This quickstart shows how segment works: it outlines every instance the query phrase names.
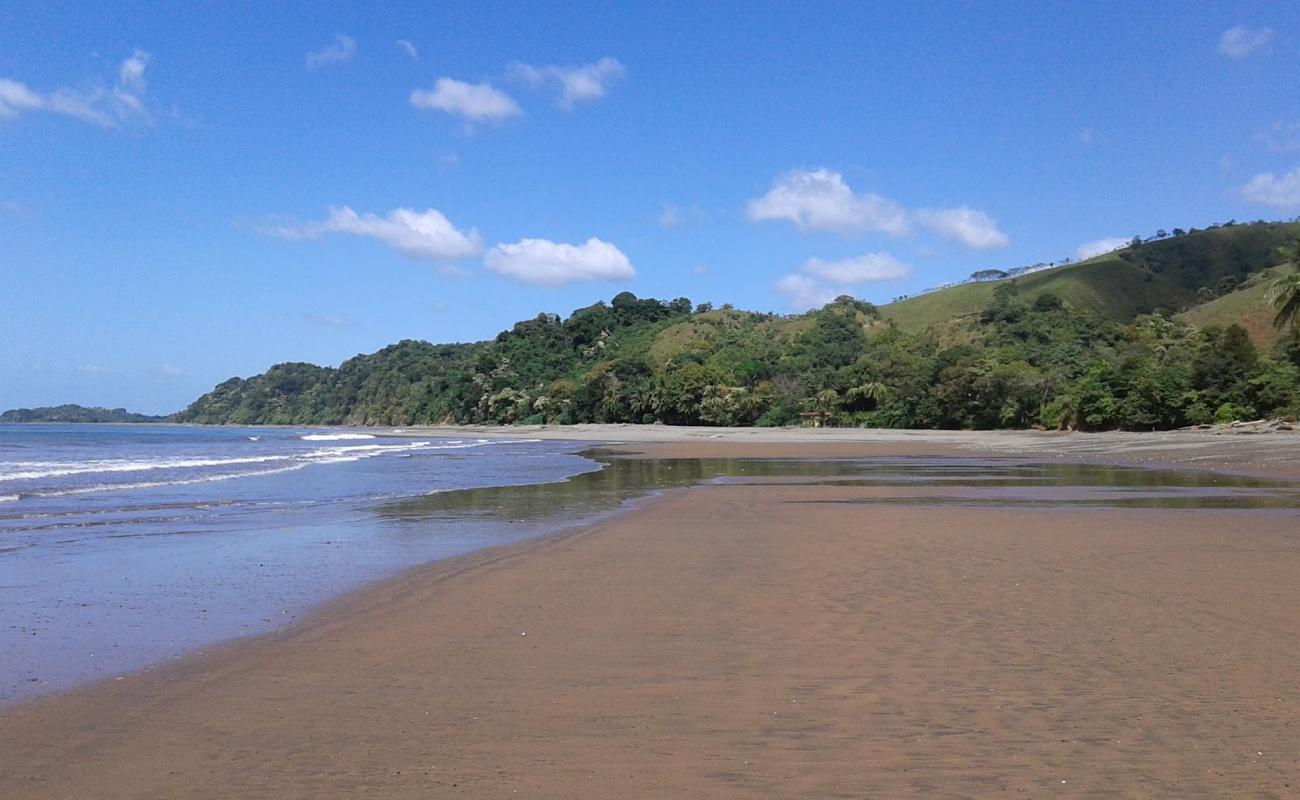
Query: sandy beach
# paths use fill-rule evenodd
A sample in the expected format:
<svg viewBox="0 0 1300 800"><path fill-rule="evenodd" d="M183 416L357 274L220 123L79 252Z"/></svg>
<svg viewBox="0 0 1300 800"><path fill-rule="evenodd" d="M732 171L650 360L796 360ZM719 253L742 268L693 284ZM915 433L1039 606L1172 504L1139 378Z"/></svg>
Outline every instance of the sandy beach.
<svg viewBox="0 0 1300 800"><path fill-rule="evenodd" d="M666 492L609 521L558 536L423 567L335 602L301 626L10 710L0 717L0 794L7 798L658 797L1294 797L1300 789L1300 528L1294 511L922 506L877 504L882 488L815 483L705 485ZM1183 464L1295 476L1293 436L1114 439L1012 435L1000 440L908 435L731 441L742 434L698 432L629 448L654 457L820 457L1013 452L1041 458Z"/></svg>

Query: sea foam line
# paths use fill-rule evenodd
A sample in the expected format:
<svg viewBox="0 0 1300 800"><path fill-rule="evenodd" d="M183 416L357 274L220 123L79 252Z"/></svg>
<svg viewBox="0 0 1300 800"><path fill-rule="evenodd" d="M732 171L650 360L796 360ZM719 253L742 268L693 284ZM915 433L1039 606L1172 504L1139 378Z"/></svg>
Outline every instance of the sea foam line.
<svg viewBox="0 0 1300 800"><path fill-rule="evenodd" d="M321 457L305 459L286 466L271 469L229 473L211 474L190 478L162 481L149 481L126 484L99 484L91 486L31 493L29 497L51 498L111 491L123 491L188 485L250 477L258 477L296 471L315 464L349 463L391 452L427 449L445 449L431 446L431 442L416 442L408 445L343 448L332 448L328 451L321 451ZM364 451L350 453L346 451Z"/></svg>
<svg viewBox="0 0 1300 800"><path fill-rule="evenodd" d="M0 466L0 481L30 480L88 474L133 472L168 469L185 469L232 466L304 459L309 460L343 454L408 448L408 445L371 444L373 445L337 446L297 453L288 452L271 455L230 458L175 458L150 461L99 460L66 464L59 462L13 462ZM454 449L488 444L489 440L478 440L472 444L449 443L433 449ZM14 472L3 472L5 466L27 469ZM417 442L422 446L431 446L432 442Z"/></svg>
<svg viewBox="0 0 1300 800"><path fill-rule="evenodd" d="M374 435L370 434L343 433L339 434L310 434L299 437L303 441L324 441L347 440L361 440L378 438Z"/></svg>
<svg viewBox="0 0 1300 800"><path fill-rule="evenodd" d="M10 472L0 472L0 481L25 480L85 474L146 471L150 470L196 468L272 462L293 459L297 454L283 453L276 455L221 459L179 458L150 461L133 461L107 460L76 462L69 466L65 466L59 462L14 462L9 466L26 467L26 471Z"/></svg>

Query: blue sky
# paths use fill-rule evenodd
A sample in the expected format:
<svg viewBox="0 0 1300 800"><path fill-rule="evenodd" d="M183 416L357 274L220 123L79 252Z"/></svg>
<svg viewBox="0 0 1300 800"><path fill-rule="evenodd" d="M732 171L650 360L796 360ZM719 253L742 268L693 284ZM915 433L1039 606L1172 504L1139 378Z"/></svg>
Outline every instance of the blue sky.
<svg viewBox="0 0 1300 800"><path fill-rule="evenodd" d="M876 302L994 268L1076 257L1087 243L1227 220L1293 217L1300 212L1300 6L1278 3L931 4L623 4L597 11L580 4L172 4L167 6L30 3L0 4L0 408L72 402L171 412L228 376L254 374L281 360L331 364L404 338L478 340L544 310L564 313L621 291L789 313L844 291Z"/></svg>

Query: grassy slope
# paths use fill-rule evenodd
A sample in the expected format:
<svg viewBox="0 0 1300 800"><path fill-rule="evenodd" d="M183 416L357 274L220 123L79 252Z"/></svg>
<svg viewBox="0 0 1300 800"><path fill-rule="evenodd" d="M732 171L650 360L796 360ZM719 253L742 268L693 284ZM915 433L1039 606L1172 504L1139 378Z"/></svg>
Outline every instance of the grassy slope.
<svg viewBox="0 0 1300 800"><path fill-rule="evenodd" d="M1078 309L1094 312L1120 322L1157 309L1183 310L1195 302L1198 287L1212 284L1224 274L1241 274L1275 264L1275 247L1285 237L1300 232L1300 226L1286 222L1259 226L1242 225L1203 231L1138 247L1139 259L1126 259L1117 251L1084 262L1016 278L1023 295L1030 297L1048 290ZM1001 281L957 286L883 306L880 312L908 332L919 332L935 324L981 311L987 304ZM1153 271L1134 261L1154 267ZM1265 340L1262 328L1258 334Z"/></svg>
<svg viewBox="0 0 1300 800"><path fill-rule="evenodd" d="M1245 327L1255 344L1262 349L1270 348L1279 339L1279 332L1273 325L1274 313L1267 299L1269 284L1287 268L1275 267L1255 275L1235 291L1179 314L1179 318L1197 327L1204 327L1212 325L1225 326L1235 323Z"/></svg>
<svg viewBox="0 0 1300 800"><path fill-rule="evenodd" d="M1015 278L1023 296L1032 298L1040 293L1050 291L1075 308L1090 311L1117 320L1127 320L1139 314L1172 304L1186 302L1183 291L1166 280L1120 258L1114 254L1108 254L1084 262ZM1004 281L962 285L882 306L882 314L908 332L919 332L934 324L980 311L988 304L995 288Z"/></svg>

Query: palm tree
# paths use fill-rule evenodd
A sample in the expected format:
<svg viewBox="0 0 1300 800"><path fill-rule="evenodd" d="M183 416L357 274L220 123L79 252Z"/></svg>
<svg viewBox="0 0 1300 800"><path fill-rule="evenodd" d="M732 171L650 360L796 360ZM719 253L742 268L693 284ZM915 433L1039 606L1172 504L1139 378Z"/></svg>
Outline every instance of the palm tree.
<svg viewBox="0 0 1300 800"><path fill-rule="evenodd" d="M1290 247L1280 247L1279 251L1292 268L1289 272L1274 281L1270 287L1269 300L1276 310L1274 324L1277 329L1295 324L1300 317L1300 237Z"/></svg>
<svg viewBox="0 0 1300 800"><path fill-rule="evenodd" d="M824 414L828 414L839 406L840 400L839 394L833 389L828 389L821 392L816 395L816 403L819 410Z"/></svg>
<svg viewBox="0 0 1300 800"><path fill-rule="evenodd" d="M845 399L856 406L869 403L873 407L878 406L888 393L888 388L882 381L870 380L861 385L850 388L846 393Z"/></svg>

